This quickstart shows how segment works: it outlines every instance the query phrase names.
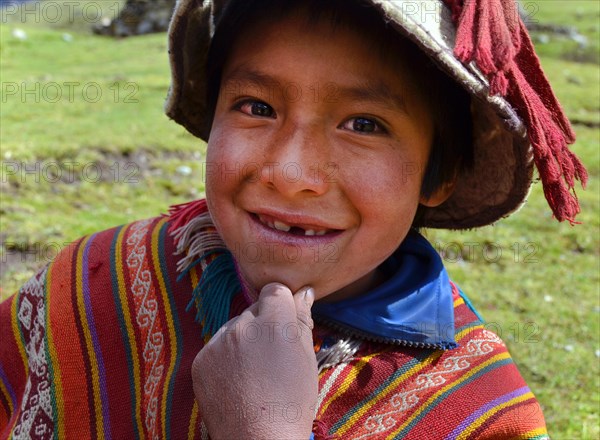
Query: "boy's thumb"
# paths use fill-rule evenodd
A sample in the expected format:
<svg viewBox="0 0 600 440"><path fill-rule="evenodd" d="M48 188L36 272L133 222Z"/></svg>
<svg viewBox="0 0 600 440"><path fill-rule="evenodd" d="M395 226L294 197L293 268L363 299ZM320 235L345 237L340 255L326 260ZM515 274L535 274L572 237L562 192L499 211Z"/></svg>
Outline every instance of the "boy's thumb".
<svg viewBox="0 0 600 440"><path fill-rule="evenodd" d="M315 297L315 293L313 287L304 287L297 292L294 296L294 300L296 307L296 311L297 319L305 324L311 331L313 327L313 323L311 315L311 308L314 302Z"/></svg>
<svg viewBox="0 0 600 440"><path fill-rule="evenodd" d="M258 304L258 310L259 314L264 315L267 313L275 313L279 315L285 315L293 313L291 309L292 307L292 293L288 287L280 283L273 282L264 286L261 290L257 304Z"/></svg>

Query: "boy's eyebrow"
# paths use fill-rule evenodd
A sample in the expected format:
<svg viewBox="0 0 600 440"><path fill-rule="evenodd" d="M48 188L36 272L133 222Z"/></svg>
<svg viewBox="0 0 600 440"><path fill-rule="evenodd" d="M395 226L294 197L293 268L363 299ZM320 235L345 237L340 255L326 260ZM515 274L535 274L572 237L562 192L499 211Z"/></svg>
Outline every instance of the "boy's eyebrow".
<svg viewBox="0 0 600 440"><path fill-rule="evenodd" d="M409 113L404 96L393 93L388 85L380 80L370 80L356 85L347 85L341 86L333 81L321 86L323 98L328 100L328 102L333 102L341 97L351 100L362 102L372 102L377 103L394 108L404 113ZM257 87L268 87L281 86L281 82L269 74L240 66L228 75L224 82L225 86L238 83L247 84L251 84ZM311 92L316 90L314 84L311 88ZM273 95L273 90L268 90L269 95Z"/></svg>
<svg viewBox="0 0 600 440"><path fill-rule="evenodd" d="M256 70L250 69L240 66L228 75L223 84L247 83L257 86L275 86L281 83L270 75Z"/></svg>
<svg viewBox="0 0 600 440"><path fill-rule="evenodd" d="M340 96L357 101L362 101L378 103L399 110L404 113L409 113L404 96L393 93L389 86L381 80L374 81L370 80L357 86L344 86L342 87L336 86L335 93L336 96Z"/></svg>

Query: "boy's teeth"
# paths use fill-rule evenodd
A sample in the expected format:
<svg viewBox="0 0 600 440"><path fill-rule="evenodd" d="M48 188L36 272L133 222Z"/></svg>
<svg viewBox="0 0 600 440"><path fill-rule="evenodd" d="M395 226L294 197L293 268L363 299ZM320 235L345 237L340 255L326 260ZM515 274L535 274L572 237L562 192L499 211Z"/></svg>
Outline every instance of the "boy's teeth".
<svg viewBox="0 0 600 440"><path fill-rule="evenodd" d="M289 232L291 228L290 226L282 222L278 221L274 221L273 225L275 229L286 232Z"/></svg>
<svg viewBox="0 0 600 440"><path fill-rule="evenodd" d="M270 228L285 232L290 232L292 226L278 220L271 221L266 219L259 215L260 221L269 226ZM326 234L327 230L322 230L316 231L312 229L304 230L304 236L322 236Z"/></svg>

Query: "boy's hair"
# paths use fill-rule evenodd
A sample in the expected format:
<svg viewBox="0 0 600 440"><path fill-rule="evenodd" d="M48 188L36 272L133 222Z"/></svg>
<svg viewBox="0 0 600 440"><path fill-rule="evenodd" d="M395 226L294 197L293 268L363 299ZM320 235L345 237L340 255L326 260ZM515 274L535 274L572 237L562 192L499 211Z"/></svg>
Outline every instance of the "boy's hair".
<svg viewBox="0 0 600 440"><path fill-rule="evenodd" d="M279 1L275 0L230 0L222 16L226 22L216 23L216 31L209 50L207 64L207 100L211 124L213 118L220 90L221 77L229 54L237 38L250 26L280 20L300 10L306 11L307 31L320 20L329 20L334 30L339 26L346 27L362 34L377 46L373 48L387 62L404 61L409 68L402 68L402 73L407 75L410 85L416 88L418 96L423 99L432 117L434 128L433 142L421 189L421 195L427 198L443 185L453 182L461 173L471 168L473 164L472 122L470 109L471 97L459 84L444 73L413 43L389 25L373 7L354 0L304 0ZM412 225L419 227L425 207L420 206Z"/></svg>

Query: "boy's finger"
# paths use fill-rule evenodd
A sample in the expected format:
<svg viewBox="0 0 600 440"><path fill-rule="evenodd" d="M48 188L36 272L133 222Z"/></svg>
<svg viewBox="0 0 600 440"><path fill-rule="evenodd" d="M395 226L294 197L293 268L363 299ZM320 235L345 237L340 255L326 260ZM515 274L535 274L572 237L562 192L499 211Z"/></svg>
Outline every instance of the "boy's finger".
<svg viewBox="0 0 600 440"><path fill-rule="evenodd" d="M244 317L243 318L244 321L248 320L253 319L257 317L259 312L259 307L258 302L256 302L252 304L247 308L240 314L240 318Z"/></svg>
<svg viewBox="0 0 600 440"><path fill-rule="evenodd" d="M258 315L265 316L271 315L278 320L290 320L295 319L295 306L291 290L286 286L280 283L271 283L264 286L261 290L257 304L258 304Z"/></svg>
<svg viewBox="0 0 600 440"><path fill-rule="evenodd" d="M305 325L308 329L313 330L313 321L311 315L311 308L314 302L315 293L313 288L308 286L299 290L293 297L296 308L296 312L297 320Z"/></svg>
<svg viewBox="0 0 600 440"><path fill-rule="evenodd" d="M246 309L239 315L231 319L224 324L207 343L205 346L210 346L222 343L222 342L231 340L238 341L243 337L246 326L258 316L258 304L254 303Z"/></svg>

